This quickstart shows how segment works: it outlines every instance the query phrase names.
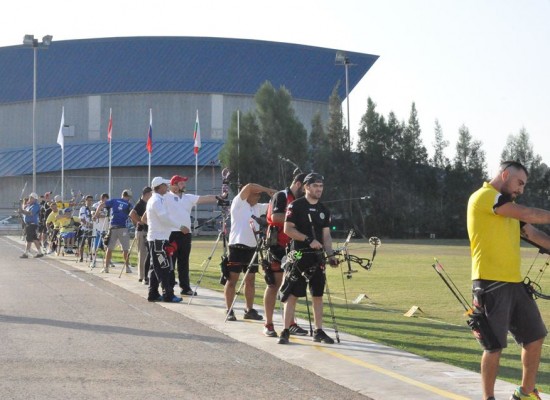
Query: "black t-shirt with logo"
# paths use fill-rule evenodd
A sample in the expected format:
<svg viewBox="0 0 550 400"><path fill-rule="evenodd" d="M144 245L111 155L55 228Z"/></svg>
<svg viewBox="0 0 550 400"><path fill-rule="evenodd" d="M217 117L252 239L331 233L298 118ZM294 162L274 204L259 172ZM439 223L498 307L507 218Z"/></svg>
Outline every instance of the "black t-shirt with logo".
<svg viewBox="0 0 550 400"><path fill-rule="evenodd" d="M291 203L288 207L285 220L294 224L297 230L311 238L323 243L323 229L330 227L331 219L330 211L321 203L312 204L307 201L306 197L301 197ZM309 245L304 242L293 240L293 249L299 250L309 248Z"/></svg>

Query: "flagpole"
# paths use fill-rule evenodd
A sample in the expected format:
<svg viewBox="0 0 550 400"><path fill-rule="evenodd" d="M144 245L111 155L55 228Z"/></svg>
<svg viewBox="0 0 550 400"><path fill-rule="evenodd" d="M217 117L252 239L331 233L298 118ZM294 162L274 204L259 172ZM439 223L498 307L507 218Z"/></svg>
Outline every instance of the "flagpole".
<svg viewBox="0 0 550 400"><path fill-rule="evenodd" d="M62 201L64 201L64 137L63 133L64 121L64 106L62 106L62 114L59 131L58 133L57 142L61 147L62 152L61 155L61 193Z"/></svg>
<svg viewBox="0 0 550 400"><path fill-rule="evenodd" d="M238 108L237 113L237 135L238 137L237 146L237 192L240 191L240 111Z"/></svg>
<svg viewBox="0 0 550 400"><path fill-rule="evenodd" d="M201 145L200 131L199 114L197 108L196 115L196 119L194 131L194 143L195 165L195 195L198 195L198 155ZM198 223L197 210L197 206L195 203L194 210L195 208L194 231L195 236L197 234L196 229L197 231Z"/></svg>
<svg viewBox="0 0 550 400"><path fill-rule="evenodd" d="M62 147L61 164L61 196L63 202L65 200L64 195L64 146Z"/></svg>
<svg viewBox="0 0 550 400"><path fill-rule="evenodd" d="M109 160L108 179L108 190L109 198L111 198L112 194L112 108L110 108L110 114L108 130L109 150Z"/></svg>
<svg viewBox="0 0 550 400"><path fill-rule="evenodd" d="M149 152L148 159L148 184L150 184L151 180L151 171L152 151L152 108L150 108L150 125L148 135L148 147L148 154Z"/></svg>

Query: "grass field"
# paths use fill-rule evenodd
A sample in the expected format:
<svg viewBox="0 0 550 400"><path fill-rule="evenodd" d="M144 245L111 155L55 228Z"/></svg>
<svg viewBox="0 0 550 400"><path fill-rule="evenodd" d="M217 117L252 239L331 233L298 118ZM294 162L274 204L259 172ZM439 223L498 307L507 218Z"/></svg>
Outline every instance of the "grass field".
<svg viewBox="0 0 550 400"><path fill-rule="evenodd" d="M470 263L468 243L464 241L436 240L420 241L384 241L378 250L373 268L369 271L353 266L357 271L350 280L343 276L341 267L328 269L328 281L339 331L343 331L435 360L478 372L481 350L465 322L464 310L431 266L436 256L466 298L470 301ZM499 378L518 384L521 376L520 348L509 335L508 347L502 355ZM209 239L193 238L193 248L191 256L191 282L194 287L214 246L215 238ZM222 251L220 242L201 282L201 287L222 291L223 287L219 283L220 270L219 263ZM550 340L544 347L538 379L540 390L550 393ZM367 242L353 239L349 253L362 257L371 258L372 248ZM525 272L531 265L538 251L533 248L524 247L522 251ZM262 298L265 285L262 276L258 276L255 305L262 310ZM538 304L546 323L550 325L550 301L538 299ZM325 326L332 329L332 322L325 295ZM417 306L422 310L410 318L402 315L413 306ZM307 318L305 303L301 302L297 311L300 318ZM546 256L540 255L536 261L534 270L546 261ZM362 294L368 296L358 304L353 304L353 299ZM550 271L548 276L544 276L541 282L547 281L550 289Z"/></svg>

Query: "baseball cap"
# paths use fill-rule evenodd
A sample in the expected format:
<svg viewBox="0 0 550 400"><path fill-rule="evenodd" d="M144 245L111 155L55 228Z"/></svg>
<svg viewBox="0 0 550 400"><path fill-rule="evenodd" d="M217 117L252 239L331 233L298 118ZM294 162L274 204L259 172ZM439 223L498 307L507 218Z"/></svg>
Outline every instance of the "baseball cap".
<svg viewBox="0 0 550 400"><path fill-rule="evenodd" d="M36 199L37 199L40 197L36 194L38 193L33 192L31 193L30 193L29 197Z"/></svg>
<svg viewBox="0 0 550 400"><path fill-rule="evenodd" d="M175 185L179 182L185 182L189 179L186 177L181 176L179 175L175 175L171 178L170 183L170 185Z"/></svg>
<svg viewBox="0 0 550 400"><path fill-rule="evenodd" d="M161 177L155 177L152 179L151 186L153 188L155 188L163 184L169 185L170 183L170 181Z"/></svg>
<svg viewBox="0 0 550 400"><path fill-rule="evenodd" d="M299 173L294 177L293 182L298 182L303 184L304 182L304 180L307 175L308 174L303 173Z"/></svg>
<svg viewBox="0 0 550 400"><path fill-rule="evenodd" d="M122 197L132 197L132 195L133 195L131 190L129 189L125 189L122 193Z"/></svg>
<svg viewBox="0 0 550 400"><path fill-rule="evenodd" d="M323 183L324 179L324 177L318 173L312 172L305 176L303 183L305 184L318 183Z"/></svg>

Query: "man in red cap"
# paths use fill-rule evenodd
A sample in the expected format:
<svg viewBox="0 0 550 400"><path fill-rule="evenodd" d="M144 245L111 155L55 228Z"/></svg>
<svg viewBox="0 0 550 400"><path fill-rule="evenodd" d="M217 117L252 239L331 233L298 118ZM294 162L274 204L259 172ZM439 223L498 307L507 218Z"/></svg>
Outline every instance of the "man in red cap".
<svg viewBox="0 0 550 400"><path fill-rule="evenodd" d="M185 193L186 185L188 178L180 175L174 175L170 181L170 190L165 197L172 221L172 231L169 238L169 242L176 242L177 248L172 257L173 265L175 271L177 267L178 280L182 295L197 295L190 286L189 271L189 259L191 248L192 237L191 232L191 212L193 207L201 204L216 203L217 199L215 195L208 195L200 196ZM175 278L172 278L173 282L175 285Z"/></svg>

